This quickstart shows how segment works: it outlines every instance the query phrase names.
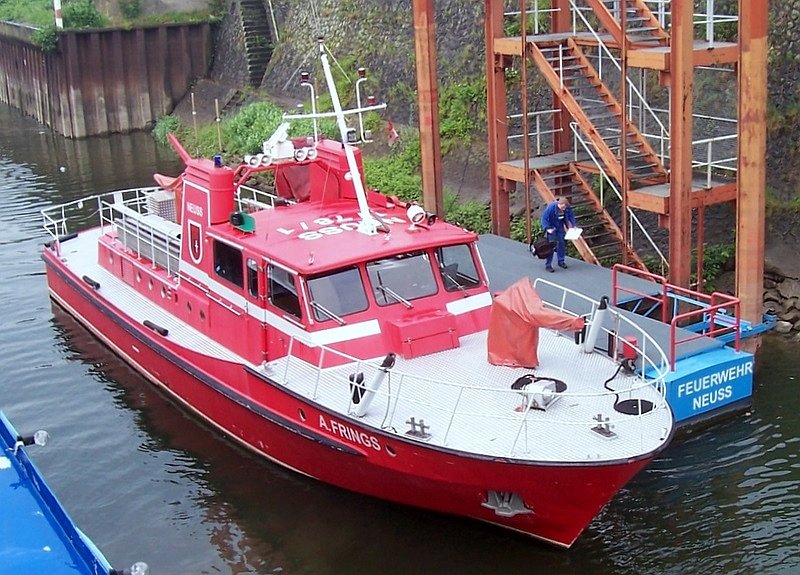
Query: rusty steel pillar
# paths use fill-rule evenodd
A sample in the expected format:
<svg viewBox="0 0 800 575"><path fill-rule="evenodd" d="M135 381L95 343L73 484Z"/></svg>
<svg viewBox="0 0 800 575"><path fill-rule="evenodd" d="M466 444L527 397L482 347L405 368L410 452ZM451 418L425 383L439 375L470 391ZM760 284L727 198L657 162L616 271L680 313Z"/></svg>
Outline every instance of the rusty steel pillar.
<svg viewBox="0 0 800 575"><path fill-rule="evenodd" d="M572 133L570 127L572 117L557 94L553 93L553 110L560 110L553 117L553 153L559 153L573 150L572 141ZM564 33L572 30L572 19L570 11L570 4L569 0L551 0L552 8L558 10L552 14L552 33Z"/></svg>
<svg viewBox="0 0 800 575"><path fill-rule="evenodd" d="M692 125L693 103L693 2L689 0L673 0L672 5L672 19L670 67L671 96L670 101L671 122L670 131L670 166L671 174L669 212L669 246L670 282L681 287L689 287L691 272L691 249L692 213L690 199L692 184Z"/></svg>
<svg viewBox="0 0 800 575"><path fill-rule="evenodd" d="M495 53L495 38L503 37L503 3L496 0L485 0L485 40L487 99L487 129L489 144L490 197L492 232L502 236L508 237L510 233L510 212L509 199L510 183L498 175L498 163L508 160L508 150L507 137L508 133L505 79L505 69L510 64L505 57Z"/></svg>
<svg viewBox="0 0 800 575"><path fill-rule="evenodd" d="M762 320L764 244L765 240L766 118L767 105L768 1L754 2L750 0L739 0L739 66L738 70L739 90L738 98L739 146L737 193L736 266L736 292L741 301L741 318L757 324Z"/></svg>
<svg viewBox="0 0 800 575"><path fill-rule="evenodd" d="M415 39L417 83L423 192L423 203L426 210L434 213L444 218L439 118L437 72L436 59L436 31L434 11L434 0L412 0Z"/></svg>

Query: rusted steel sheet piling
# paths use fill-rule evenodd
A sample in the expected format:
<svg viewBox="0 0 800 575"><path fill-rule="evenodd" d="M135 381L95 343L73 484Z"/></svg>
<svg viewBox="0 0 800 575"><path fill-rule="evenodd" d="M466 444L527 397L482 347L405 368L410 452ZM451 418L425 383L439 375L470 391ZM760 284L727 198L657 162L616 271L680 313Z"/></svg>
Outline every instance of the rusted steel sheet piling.
<svg viewBox="0 0 800 575"><path fill-rule="evenodd" d="M46 54L30 40L33 28L7 23L0 23L0 100L20 110L67 137L81 137L131 131L147 128L160 117L170 113L179 100L184 97L195 79L206 75L212 55L212 30L210 24L167 25L129 29L109 29L86 31L68 31L60 34L57 49Z"/></svg>

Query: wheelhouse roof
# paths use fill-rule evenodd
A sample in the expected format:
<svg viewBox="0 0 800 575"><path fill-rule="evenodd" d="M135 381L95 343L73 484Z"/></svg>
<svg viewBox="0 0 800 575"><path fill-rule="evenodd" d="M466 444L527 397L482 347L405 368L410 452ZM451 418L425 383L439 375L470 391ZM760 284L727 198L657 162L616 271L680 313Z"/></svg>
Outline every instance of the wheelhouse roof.
<svg viewBox="0 0 800 575"><path fill-rule="evenodd" d="M322 205L318 202L306 202L262 210L251 214L255 222L255 232L242 232L226 222L212 227L212 234L222 240L244 248L303 274L311 275L393 255L443 246L471 242L477 239L477 234L439 220L430 226L426 224L412 228L404 208L392 205L387 199L387 206L370 206L387 224L390 231L369 235L356 231L359 219L356 201L348 200Z"/></svg>

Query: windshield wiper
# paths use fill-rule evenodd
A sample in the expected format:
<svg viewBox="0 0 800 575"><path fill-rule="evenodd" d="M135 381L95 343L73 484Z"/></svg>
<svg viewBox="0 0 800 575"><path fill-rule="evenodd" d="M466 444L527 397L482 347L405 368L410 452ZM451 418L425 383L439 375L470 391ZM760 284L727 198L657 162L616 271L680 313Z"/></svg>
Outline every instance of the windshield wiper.
<svg viewBox="0 0 800 575"><path fill-rule="evenodd" d="M322 305L317 302L313 300L310 302L312 307L335 321L341 325L345 325L346 321Z"/></svg>
<svg viewBox="0 0 800 575"><path fill-rule="evenodd" d="M383 295L388 295L397 301L403 304L407 309L413 309L413 304L399 295L395 292L389 288L383 285L377 285L376 288L382 291Z"/></svg>
<svg viewBox="0 0 800 575"><path fill-rule="evenodd" d="M465 286L461 284L457 277L453 277L450 273L446 272L446 267L441 269L442 275L453 284L456 288L460 290L465 297L470 296Z"/></svg>

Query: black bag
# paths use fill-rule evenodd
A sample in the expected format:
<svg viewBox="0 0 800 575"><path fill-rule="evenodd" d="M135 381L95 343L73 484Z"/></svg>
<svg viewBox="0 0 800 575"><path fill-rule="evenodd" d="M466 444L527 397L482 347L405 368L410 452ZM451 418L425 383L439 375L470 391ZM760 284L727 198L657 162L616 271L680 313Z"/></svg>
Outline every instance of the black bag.
<svg viewBox="0 0 800 575"><path fill-rule="evenodd" d="M541 259L546 259L552 255L555 249L555 242L549 241L546 236L536 240L532 241L529 247L531 254Z"/></svg>

